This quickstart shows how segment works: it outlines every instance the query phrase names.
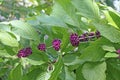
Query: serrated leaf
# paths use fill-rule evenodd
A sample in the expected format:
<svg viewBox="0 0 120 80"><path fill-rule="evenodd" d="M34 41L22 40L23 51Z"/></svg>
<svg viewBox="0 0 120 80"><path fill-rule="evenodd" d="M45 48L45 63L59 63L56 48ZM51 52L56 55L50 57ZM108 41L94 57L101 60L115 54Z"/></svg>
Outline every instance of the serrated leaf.
<svg viewBox="0 0 120 80"><path fill-rule="evenodd" d="M76 80L85 80L84 76L83 78L82 70L82 66L84 65L80 65L76 70Z"/></svg>
<svg viewBox="0 0 120 80"><path fill-rule="evenodd" d="M106 80L106 73L105 75L106 67L106 63L104 62L98 62L100 63L97 62L95 63L85 63L82 68L82 72L85 79L88 80Z"/></svg>
<svg viewBox="0 0 120 80"><path fill-rule="evenodd" d="M69 71L68 67L65 67L65 80L75 80L76 78L75 79L75 74Z"/></svg>
<svg viewBox="0 0 120 80"><path fill-rule="evenodd" d="M114 52L116 51L115 47L111 46L107 45L109 46L103 45L102 47L105 51Z"/></svg>
<svg viewBox="0 0 120 80"><path fill-rule="evenodd" d="M19 43L18 45L18 42L15 37L10 34L10 33L2 31L0 31L0 40L3 44L13 47L18 47Z"/></svg>
<svg viewBox="0 0 120 80"><path fill-rule="evenodd" d="M78 56L77 56L74 54L66 54L63 58L64 64L68 66L78 64L80 64L80 60L81 61Z"/></svg>
<svg viewBox="0 0 120 80"><path fill-rule="evenodd" d="M2 23L0 23L0 30L9 31L10 31L10 29L11 27L6 24Z"/></svg>
<svg viewBox="0 0 120 80"><path fill-rule="evenodd" d="M11 21L10 24L11 24L13 28L12 31L19 35L19 36L29 39L35 40L39 40L39 36L36 30L27 23L22 21L16 20L15 21Z"/></svg>
<svg viewBox="0 0 120 80"><path fill-rule="evenodd" d="M37 19L41 24L41 25L46 26L57 26L66 27L67 26L63 21L56 17L52 16L42 15L43 16L38 16L36 17Z"/></svg>
<svg viewBox="0 0 120 80"><path fill-rule="evenodd" d="M76 14L76 10L74 6L71 4L70 0L66 0L60 1L62 0L56 0L56 4L57 2L62 8L65 12L65 14L66 12L68 16L69 16L76 26L79 26L80 24L78 20L79 18Z"/></svg>
<svg viewBox="0 0 120 80"><path fill-rule="evenodd" d="M103 36L112 42L117 43L119 43L120 41L120 31L114 27L110 25L102 23L97 23L95 22L93 23L94 25L97 29L98 30L99 30L102 36Z"/></svg>
<svg viewBox="0 0 120 80"><path fill-rule="evenodd" d="M39 77L43 72L43 70L42 70L38 68L33 70L27 74L28 80L38 80L37 77ZM39 80L40 80L40 79L39 78Z"/></svg>
<svg viewBox="0 0 120 80"><path fill-rule="evenodd" d="M101 60L104 56L105 55L105 51L103 50L101 46L104 45L110 44L110 43L107 39L103 38L102 38L98 39L99 40L92 42L94 43L89 44L91 45L89 46L82 51L81 53L82 53L80 57L80 60L84 61L82 62L89 61L97 61Z"/></svg>
<svg viewBox="0 0 120 80"><path fill-rule="evenodd" d="M22 80L22 67L19 63L15 68L11 70L9 77L9 79L7 80Z"/></svg>
<svg viewBox="0 0 120 80"><path fill-rule="evenodd" d="M105 57L108 58L117 58L119 55L115 53L107 52L109 53L106 53Z"/></svg>
<svg viewBox="0 0 120 80"><path fill-rule="evenodd" d="M72 0L72 3L76 8L79 12L78 13L83 16L93 20L98 20L99 18L99 9L97 5L94 0Z"/></svg>
<svg viewBox="0 0 120 80"><path fill-rule="evenodd" d="M9 57L7 58L11 57L10 53L9 55L8 52L5 50L0 50L0 57Z"/></svg>
<svg viewBox="0 0 120 80"><path fill-rule="evenodd" d="M74 6L72 5L70 0L66 0L62 1L60 0L56 0L55 3L54 7L53 5L53 10L51 14L51 16L54 16L58 18L64 22L68 24L72 25L76 28L79 27L79 28L84 30L85 29L86 31L87 27L83 22L82 24L81 17L81 16L76 15L76 10ZM69 25L68 27L70 27Z"/></svg>
<svg viewBox="0 0 120 80"><path fill-rule="evenodd" d="M111 16L110 17L109 11L103 11L105 15L108 22L108 24L109 24L117 28L119 27L115 24L115 23Z"/></svg>
<svg viewBox="0 0 120 80"><path fill-rule="evenodd" d="M107 8L110 10L108 12L112 19L114 23L115 25L116 23L116 26L120 28L120 23L119 22L120 18L120 14L119 14L114 10L111 8Z"/></svg>
<svg viewBox="0 0 120 80"><path fill-rule="evenodd" d="M119 73L120 75L120 60L116 58L111 58L106 61L107 63L107 71L106 72L107 76L107 80L119 80L120 78ZM113 74L114 74L114 75L113 76Z"/></svg>

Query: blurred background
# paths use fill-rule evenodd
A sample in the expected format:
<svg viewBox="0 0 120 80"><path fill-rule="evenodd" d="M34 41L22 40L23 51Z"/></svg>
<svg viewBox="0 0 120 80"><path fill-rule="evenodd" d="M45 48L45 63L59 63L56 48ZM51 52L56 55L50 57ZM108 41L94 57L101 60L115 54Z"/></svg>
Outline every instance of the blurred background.
<svg viewBox="0 0 120 80"><path fill-rule="evenodd" d="M19 19L23 19L27 17L31 17L35 15L44 14L42 13L49 15L52 9L53 3L54 3L53 0L0 0L0 22L2 21L6 21L18 19L19 21ZM95 1L109 6L112 7L119 12L120 12L120 0L95 0Z"/></svg>
<svg viewBox="0 0 120 80"><path fill-rule="evenodd" d="M7 21L15 19L24 19L25 17L29 17L43 13L47 14L49 15L51 11L51 7L53 4L52 0L0 0L0 21Z"/></svg>

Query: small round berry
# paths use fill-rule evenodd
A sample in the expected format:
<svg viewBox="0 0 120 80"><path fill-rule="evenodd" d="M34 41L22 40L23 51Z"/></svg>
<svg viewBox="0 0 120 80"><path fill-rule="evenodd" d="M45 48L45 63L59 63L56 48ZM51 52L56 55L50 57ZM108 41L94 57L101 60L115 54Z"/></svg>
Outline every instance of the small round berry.
<svg viewBox="0 0 120 80"><path fill-rule="evenodd" d="M70 36L70 41L72 45L73 46L77 47L79 44L79 38L78 34L74 33L73 32Z"/></svg>
<svg viewBox="0 0 120 80"><path fill-rule="evenodd" d="M24 49L20 49L22 50L19 50L17 56L20 58L24 56L25 56L25 52Z"/></svg>
<svg viewBox="0 0 120 80"><path fill-rule="evenodd" d="M59 39L54 39L52 42L52 44L53 48L57 51L59 51L61 42Z"/></svg>
<svg viewBox="0 0 120 80"><path fill-rule="evenodd" d="M43 42L42 44L39 44L38 47L39 50L44 51L46 50L46 46Z"/></svg>
<svg viewBox="0 0 120 80"><path fill-rule="evenodd" d="M32 49L29 47L25 48L25 50L26 56L24 57L30 56L28 55L32 54Z"/></svg>
<svg viewBox="0 0 120 80"><path fill-rule="evenodd" d="M94 32L90 32L88 35L89 40L94 40L95 36L95 33Z"/></svg>
<svg viewBox="0 0 120 80"><path fill-rule="evenodd" d="M96 34L93 32L91 32L87 35L90 36L94 36Z"/></svg>
<svg viewBox="0 0 120 80"><path fill-rule="evenodd" d="M86 33L82 34L80 37L79 35L80 42L88 41L88 33Z"/></svg>
<svg viewBox="0 0 120 80"><path fill-rule="evenodd" d="M119 49L115 52L118 54L120 54L120 49Z"/></svg>
<svg viewBox="0 0 120 80"><path fill-rule="evenodd" d="M101 37L101 35L99 31L96 31L95 34L97 38Z"/></svg>
<svg viewBox="0 0 120 80"><path fill-rule="evenodd" d="M18 55L17 53L18 58L25 57L26 57L32 54L32 49L29 47L25 48L24 48L18 51Z"/></svg>

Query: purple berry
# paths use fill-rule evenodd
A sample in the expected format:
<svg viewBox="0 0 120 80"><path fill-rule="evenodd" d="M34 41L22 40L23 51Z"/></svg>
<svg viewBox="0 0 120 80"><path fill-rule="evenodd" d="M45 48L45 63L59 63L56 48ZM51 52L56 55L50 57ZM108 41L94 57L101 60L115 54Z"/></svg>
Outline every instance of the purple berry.
<svg viewBox="0 0 120 80"><path fill-rule="evenodd" d="M97 38L101 37L101 35L99 31L96 31L95 34Z"/></svg>
<svg viewBox="0 0 120 80"><path fill-rule="evenodd" d="M88 35L89 40L94 40L95 36L95 33L94 32L90 32Z"/></svg>
<svg viewBox="0 0 120 80"><path fill-rule="evenodd" d="M26 57L32 54L32 49L29 47L25 48L24 48L20 50L19 50L17 55L19 58L24 57Z"/></svg>
<svg viewBox="0 0 120 80"><path fill-rule="evenodd" d="M120 49L119 49L115 52L118 54L120 54Z"/></svg>
<svg viewBox="0 0 120 80"><path fill-rule="evenodd" d="M24 57L30 56L28 55L32 54L32 50L29 46L28 48L25 48L25 49L26 56Z"/></svg>
<svg viewBox="0 0 120 80"><path fill-rule="evenodd" d="M47 46L43 43L44 44L39 44L38 47L39 50L44 51L45 51L46 47Z"/></svg>
<svg viewBox="0 0 120 80"><path fill-rule="evenodd" d="M79 38L78 34L74 33L73 32L70 36L70 41L73 47L74 45L75 47L79 45Z"/></svg>
<svg viewBox="0 0 120 80"><path fill-rule="evenodd" d="M88 36L87 38L88 34L89 33L86 33L82 34L80 37L79 35L80 42L88 41Z"/></svg>
<svg viewBox="0 0 120 80"><path fill-rule="evenodd" d="M91 32L87 35L90 36L94 36L96 34L93 32Z"/></svg>
<svg viewBox="0 0 120 80"><path fill-rule="evenodd" d="M52 44L53 48L57 51L59 51L61 42L59 39L54 39L52 42Z"/></svg>

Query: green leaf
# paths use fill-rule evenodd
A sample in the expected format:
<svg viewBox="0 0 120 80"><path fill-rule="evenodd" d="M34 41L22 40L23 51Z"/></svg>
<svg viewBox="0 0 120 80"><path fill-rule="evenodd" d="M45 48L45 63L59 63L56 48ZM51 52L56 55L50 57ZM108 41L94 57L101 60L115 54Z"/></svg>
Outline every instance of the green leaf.
<svg viewBox="0 0 120 80"><path fill-rule="evenodd" d="M66 12L68 16L69 16L76 26L80 25L79 20L78 22L79 17L76 15L76 11L75 7L71 4L70 0L66 0L60 1L62 0L56 0L56 5L58 3L65 12L65 14Z"/></svg>
<svg viewBox="0 0 120 80"><path fill-rule="evenodd" d="M11 55L6 52L8 51L4 50L0 50L0 57L11 57Z"/></svg>
<svg viewBox="0 0 120 80"><path fill-rule="evenodd" d="M4 76L5 74L8 70L8 68L0 68L0 77Z"/></svg>
<svg viewBox="0 0 120 80"><path fill-rule="evenodd" d="M95 22L93 23L94 25L97 29L98 30L99 30L102 36L103 36L112 42L117 43L119 43L120 41L120 31L114 27L107 24Z"/></svg>
<svg viewBox="0 0 120 80"><path fill-rule="evenodd" d="M50 78L47 80L57 80L57 79L59 75L61 70L62 70L63 64L62 57L60 56L59 55L58 62L56 62L54 71L52 72Z"/></svg>
<svg viewBox="0 0 120 80"><path fill-rule="evenodd" d="M41 22L39 23L42 24L44 26L57 26L66 27L67 26L62 20L58 18L53 16L43 15L41 16L37 16L36 19L37 17L37 21Z"/></svg>
<svg viewBox="0 0 120 80"><path fill-rule="evenodd" d="M0 30L9 31L10 31L10 28L12 28L8 25L4 23L0 23Z"/></svg>
<svg viewBox="0 0 120 80"><path fill-rule="evenodd" d="M109 52L107 53L106 53L105 57L108 58L113 58L111 57L116 58L118 57L118 54Z"/></svg>
<svg viewBox="0 0 120 80"><path fill-rule="evenodd" d="M111 16L110 17L109 11L103 11L105 15L108 22L108 24L109 24L117 28L119 28L115 23L117 20L115 22Z"/></svg>
<svg viewBox="0 0 120 80"><path fill-rule="evenodd" d="M0 40L4 44L12 47L18 47L19 44L18 44L18 42L14 36L11 36L14 35L11 33L11 34L7 32L4 32L4 31L0 31ZM12 35L11 34L12 34Z"/></svg>
<svg viewBox="0 0 120 80"><path fill-rule="evenodd" d="M107 80L120 80L120 75L119 77L120 71L120 60L116 58L110 58L106 61L107 63L107 71L106 72L107 76Z"/></svg>
<svg viewBox="0 0 120 80"><path fill-rule="evenodd" d="M33 52L33 54L29 56L26 60L28 62L32 65L40 65L44 63L45 63L44 58L45 57L47 56L43 56L45 55L35 53L35 55Z"/></svg>
<svg viewBox="0 0 120 80"><path fill-rule="evenodd" d="M114 10L111 8L107 8L110 10L108 12L114 23L115 25L116 23L116 26L120 28L120 23L119 22L120 18L120 14L119 14Z"/></svg>
<svg viewBox="0 0 120 80"><path fill-rule="evenodd" d="M83 78L82 70L82 66L84 65L80 65L76 70L76 80L85 80L84 76Z"/></svg>
<svg viewBox="0 0 120 80"><path fill-rule="evenodd" d="M44 71L39 68L33 70L27 74L28 80L37 80L37 76L38 78ZM40 80L40 79L39 78L39 80Z"/></svg>
<svg viewBox="0 0 120 80"><path fill-rule="evenodd" d="M77 56L74 54L66 54L63 58L64 64L68 66L78 64L80 64L80 60L81 61L78 56Z"/></svg>
<svg viewBox="0 0 120 80"><path fill-rule="evenodd" d="M14 20L16 21L11 21L10 24L12 25L13 29L12 28L13 32L14 32L20 36L25 38L35 40L39 40L39 36L36 30L28 24L22 21Z"/></svg>
<svg viewBox="0 0 120 80"><path fill-rule="evenodd" d="M108 45L110 46L103 45L102 47L105 51L114 52L116 51L115 47Z"/></svg>
<svg viewBox="0 0 120 80"><path fill-rule="evenodd" d="M99 9L97 5L94 0L72 0L72 3L79 12L78 11L79 14L92 20L98 20L99 18Z"/></svg>
<svg viewBox="0 0 120 80"><path fill-rule="evenodd" d="M76 78L75 79L75 75L72 71L71 73L67 67L65 67L65 80L75 80Z"/></svg>
<svg viewBox="0 0 120 80"><path fill-rule="evenodd" d="M106 63L104 62L99 62L93 63L94 62L90 63L85 63L82 68L82 72L85 79L86 80L106 80L106 73L105 75L106 67Z"/></svg>
<svg viewBox="0 0 120 80"><path fill-rule="evenodd" d="M101 38L97 40L90 44L90 46L89 46L82 51L81 53L82 53L80 57L81 61L85 62L86 61L97 61L101 60L104 56L105 55L105 51L103 50L101 46L104 45L109 45L110 43L107 39L103 38Z"/></svg>
<svg viewBox="0 0 120 80"><path fill-rule="evenodd" d="M42 72L37 78L36 80L48 80L50 76L50 72Z"/></svg>
<svg viewBox="0 0 120 80"><path fill-rule="evenodd" d="M10 71L9 78L8 80L22 80L22 67L19 63L15 68Z"/></svg>
<svg viewBox="0 0 120 80"><path fill-rule="evenodd" d="M81 22L81 16L76 15L76 11L75 7L71 4L70 0L66 0L62 1L60 0L56 0L55 3L54 7L53 5L53 10L51 14L51 16L54 16L58 18L64 22L68 24L73 25L73 26L84 30L85 28L86 30L87 26L85 24ZM69 25L68 27L70 27Z"/></svg>

